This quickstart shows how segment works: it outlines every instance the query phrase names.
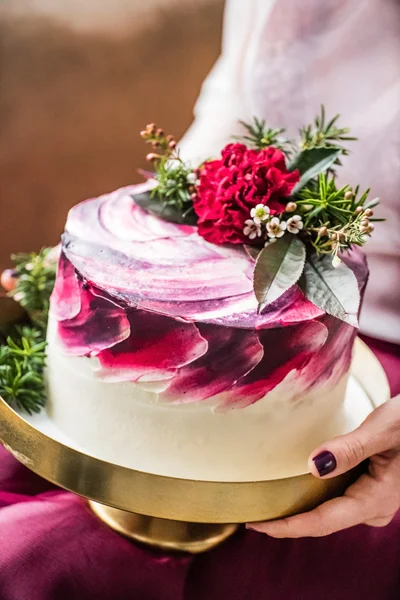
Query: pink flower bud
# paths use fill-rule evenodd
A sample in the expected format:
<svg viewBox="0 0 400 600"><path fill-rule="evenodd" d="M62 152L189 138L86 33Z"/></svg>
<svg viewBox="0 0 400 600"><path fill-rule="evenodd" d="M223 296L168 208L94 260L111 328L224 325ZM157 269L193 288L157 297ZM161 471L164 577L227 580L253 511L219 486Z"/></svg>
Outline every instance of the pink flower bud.
<svg viewBox="0 0 400 600"><path fill-rule="evenodd" d="M15 271L12 269L7 269L2 272L0 279L0 282L3 288L8 292L9 292L15 289L17 281L17 277Z"/></svg>
<svg viewBox="0 0 400 600"><path fill-rule="evenodd" d="M297 208L297 204L293 202L288 202L285 209L286 212L294 212Z"/></svg>

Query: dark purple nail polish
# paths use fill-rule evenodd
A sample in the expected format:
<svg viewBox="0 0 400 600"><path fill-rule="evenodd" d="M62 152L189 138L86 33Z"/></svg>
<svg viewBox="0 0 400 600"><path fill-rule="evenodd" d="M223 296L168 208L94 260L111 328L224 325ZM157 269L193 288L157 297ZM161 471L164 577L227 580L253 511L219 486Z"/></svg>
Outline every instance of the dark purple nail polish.
<svg viewBox="0 0 400 600"><path fill-rule="evenodd" d="M327 451L323 451L316 456L312 459L318 471L320 476L322 477L334 471L337 465L336 458L331 452Z"/></svg>

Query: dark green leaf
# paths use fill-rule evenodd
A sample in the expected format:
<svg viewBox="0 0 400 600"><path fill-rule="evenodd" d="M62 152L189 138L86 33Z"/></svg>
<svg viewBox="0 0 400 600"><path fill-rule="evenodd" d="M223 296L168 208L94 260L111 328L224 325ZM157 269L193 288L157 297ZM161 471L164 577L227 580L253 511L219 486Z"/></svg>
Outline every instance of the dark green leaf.
<svg viewBox="0 0 400 600"><path fill-rule="evenodd" d="M300 180L292 191L292 195L296 193L306 185L309 181L317 176L331 167L342 151L335 147L330 147L326 148L314 148L305 150L295 156L288 167L290 171L299 170L300 176Z"/></svg>
<svg viewBox="0 0 400 600"><path fill-rule="evenodd" d="M306 253L305 245L294 235L287 233L276 242L263 249L258 256L254 272L254 291L259 304L258 309L260 313L266 306L274 301L298 281L304 268Z"/></svg>
<svg viewBox="0 0 400 600"><path fill-rule="evenodd" d="M184 216L179 208L173 205L166 206L163 202L163 199L156 195L152 198L150 192L146 192L141 194L137 194L132 196L136 204L137 204L147 211L164 220L175 223L180 224L196 225L197 221L197 215L193 212L190 213Z"/></svg>
<svg viewBox="0 0 400 600"><path fill-rule="evenodd" d="M304 269L304 273L299 284L307 298L316 306L325 312L346 322L355 327L358 326L357 316L360 300L357 280L353 272L343 263L335 269L332 264L332 255L326 255L318 257L316 254L311 254L306 261Z"/></svg>

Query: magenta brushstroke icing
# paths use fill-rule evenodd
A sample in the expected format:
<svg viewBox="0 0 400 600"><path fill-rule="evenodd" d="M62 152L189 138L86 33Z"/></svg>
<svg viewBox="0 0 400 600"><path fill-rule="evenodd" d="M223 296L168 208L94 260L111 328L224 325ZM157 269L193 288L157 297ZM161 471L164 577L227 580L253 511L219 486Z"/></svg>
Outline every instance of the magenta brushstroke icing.
<svg viewBox="0 0 400 600"><path fill-rule="evenodd" d="M103 350L121 342L129 337L131 332L129 320L124 309L114 304L108 299L94 293L94 289L88 284L80 281L78 283L80 302L80 312L71 319L59 320L58 330L61 339L70 354L81 356L86 355L94 355ZM73 307L78 303L74 298Z"/></svg>
<svg viewBox="0 0 400 600"><path fill-rule="evenodd" d="M207 353L209 345L195 324L175 321L165 316L134 309L127 309L127 314L130 326L130 336L124 341L112 347L101 351L98 356L103 369L104 376L108 375L114 379L136 381L151 381L155 379L171 378L178 370L188 364L195 363Z"/></svg>
<svg viewBox="0 0 400 600"><path fill-rule="evenodd" d="M323 313L305 298L298 286L294 286L259 315L252 287L253 261L241 247L211 245L198 235L195 227L178 225L163 221L146 212L134 203L132 195L148 189L149 184L129 187L79 204L70 211L63 239L56 284L51 301L51 314L58 323L58 333L65 353L80 356L97 356L99 363L98 376L106 380L144 382L164 381L159 400L169 402L195 402L219 395L222 407L247 406L262 398L292 372L301 373L302 390L331 378L339 378L347 371L351 358L351 343L356 333L353 327ZM345 257L355 272L362 292L368 277L365 258L358 252Z"/></svg>

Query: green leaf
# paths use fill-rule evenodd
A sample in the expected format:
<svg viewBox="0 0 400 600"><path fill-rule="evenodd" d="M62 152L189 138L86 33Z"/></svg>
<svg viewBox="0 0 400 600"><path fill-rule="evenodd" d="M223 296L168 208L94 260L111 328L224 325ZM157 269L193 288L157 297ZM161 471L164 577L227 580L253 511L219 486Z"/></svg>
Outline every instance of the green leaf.
<svg viewBox="0 0 400 600"><path fill-rule="evenodd" d="M364 210L369 208L373 208L377 206L380 202L379 198L376 198L372 199L363 204L363 206Z"/></svg>
<svg viewBox="0 0 400 600"><path fill-rule="evenodd" d="M357 280L353 272L343 263L335 269L332 264L332 255L326 255L318 257L316 254L312 254L307 257L304 269L304 273L299 283L300 286L307 298L316 306L325 312L357 328L358 324L357 314L360 302L360 297Z"/></svg>
<svg viewBox="0 0 400 600"><path fill-rule="evenodd" d="M136 204L137 204L145 210L164 220L178 224L196 225L197 221L197 216L192 210L188 215L183 211L174 205L167 205L163 202L163 198L157 196L151 197L151 192L146 192L141 194L136 194L132 196Z"/></svg>
<svg viewBox="0 0 400 600"><path fill-rule="evenodd" d="M325 148L314 148L305 150L296 155L289 165L288 171L299 170L300 176L300 180L296 185L292 192L292 196L301 189L312 179L313 179L323 172L330 168L343 151L335 147L327 147Z"/></svg>
<svg viewBox="0 0 400 600"><path fill-rule="evenodd" d="M254 291L259 304L258 311L261 312L266 306L274 301L298 281L303 270L306 256L306 250L304 244L294 235L287 233L276 242L263 249L258 256L254 272Z"/></svg>

